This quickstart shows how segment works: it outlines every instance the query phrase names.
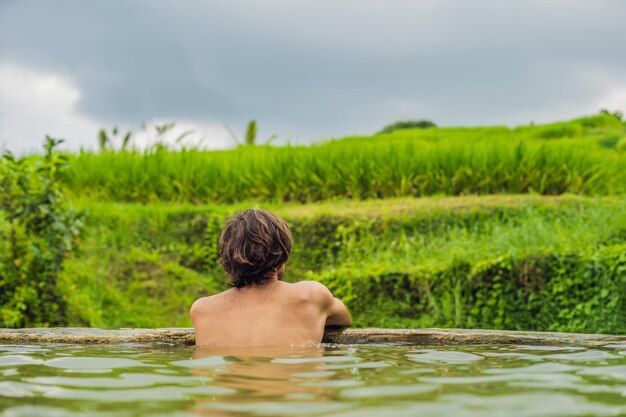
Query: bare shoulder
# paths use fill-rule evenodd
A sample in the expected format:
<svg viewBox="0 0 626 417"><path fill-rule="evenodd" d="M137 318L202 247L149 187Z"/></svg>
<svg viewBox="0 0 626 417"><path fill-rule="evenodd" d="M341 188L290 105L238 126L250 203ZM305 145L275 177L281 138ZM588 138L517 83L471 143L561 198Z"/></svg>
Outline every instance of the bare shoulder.
<svg viewBox="0 0 626 417"><path fill-rule="evenodd" d="M326 286L321 283L316 281L305 280L294 283L293 285L300 288L311 291L316 292L322 292L326 291L330 292Z"/></svg>
<svg viewBox="0 0 626 417"><path fill-rule="evenodd" d="M314 281L299 281L293 285L308 296L318 302L322 303L332 301L333 295L327 287L321 283Z"/></svg>
<svg viewBox="0 0 626 417"><path fill-rule="evenodd" d="M192 318L197 315L205 313L216 305L220 303L225 293L219 293L209 296L200 298L195 301L192 305L190 309L190 315Z"/></svg>

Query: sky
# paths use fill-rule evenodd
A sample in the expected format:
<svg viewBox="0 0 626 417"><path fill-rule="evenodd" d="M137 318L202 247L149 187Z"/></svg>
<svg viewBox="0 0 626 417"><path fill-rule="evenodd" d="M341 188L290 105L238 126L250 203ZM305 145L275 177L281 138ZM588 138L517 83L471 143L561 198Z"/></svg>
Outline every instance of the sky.
<svg viewBox="0 0 626 417"><path fill-rule="evenodd" d="M185 144L210 148L228 148L235 143L225 128L226 124L240 137L248 120L257 119L260 141L276 133L279 143L301 144L336 137L374 133L393 121L407 119L429 119L442 126L542 123L596 113L602 108L626 112L626 0L260 0L89 0L0 0L0 147L23 153L40 149L46 134L65 139L68 150L96 149L98 128L136 131L135 146L145 146L154 140L153 126L174 120L177 126L164 140L170 140L189 128L195 132L185 138Z"/></svg>

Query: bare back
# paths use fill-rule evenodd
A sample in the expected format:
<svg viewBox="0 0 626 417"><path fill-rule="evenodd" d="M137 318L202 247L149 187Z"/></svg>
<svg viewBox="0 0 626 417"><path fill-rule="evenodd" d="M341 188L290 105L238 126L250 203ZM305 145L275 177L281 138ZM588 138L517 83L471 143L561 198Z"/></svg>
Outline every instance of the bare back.
<svg viewBox="0 0 626 417"><path fill-rule="evenodd" d="M335 298L325 286L316 282L304 281L294 284L287 283L274 279L259 285L231 289L219 294L197 300L192 307L190 313L194 325L197 345L221 347L236 346L303 345L313 344L321 342L325 325L350 325L350 316L342 302Z"/></svg>

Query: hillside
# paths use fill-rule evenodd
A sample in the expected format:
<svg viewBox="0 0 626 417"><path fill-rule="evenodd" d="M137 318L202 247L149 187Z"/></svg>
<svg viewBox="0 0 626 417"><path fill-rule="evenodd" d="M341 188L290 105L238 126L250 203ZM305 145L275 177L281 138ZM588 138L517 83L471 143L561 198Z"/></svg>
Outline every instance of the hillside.
<svg viewBox="0 0 626 417"><path fill-rule="evenodd" d="M251 205L274 210L288 221L294 233L294 251L287 267L286 280L312 279L322 281L350 306L357 326L413 327L417 326L494 328L626 333L626 198L500 196L377 200L364 202L339 201L307 205ZM62 279L69 288L72 324L112 327L161 327L190 325L186 310L195 298L225 289L226 278L216 262L218 225L231 213L251 204L198 206L153 204L85 203L90 227L81 255L68 261Z"/></svg>
<svg viewBox="0 0 626 417"><path fill-rule="evenodd" d="M626 126L614 116L599 115L561 123L517 127L435 128L397 131L366 137L351 137L305 146L244 146L225 151L186 150L174 151L158 144L145 151L131 150L63 155L55 151L49 139L46 157L6 158L0 163L0 184L5 192L0 213L0 283L11 290L0 294L0 320L4 326L61 324L106 327L164 327L189 325L188 308L196 298L225 290L227 281L217 261L217 239L224 220L233 213L252 206L272 210L287 219L296 241L285 279L292 281L307 279L322 281L351 308L356 326L413 327L417 326L626 333ZM41 307L47 314L27 316Z"/></svg>

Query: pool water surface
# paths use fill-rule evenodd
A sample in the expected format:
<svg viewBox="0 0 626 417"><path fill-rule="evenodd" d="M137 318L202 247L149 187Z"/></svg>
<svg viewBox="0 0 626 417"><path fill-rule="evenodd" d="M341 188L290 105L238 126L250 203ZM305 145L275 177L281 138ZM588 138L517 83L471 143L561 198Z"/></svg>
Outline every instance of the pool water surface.
<svg viewBox="0 0 626 417"><path fill-rule="evenodd" d="M572 346L471 346L430 347L375 345L328 345L304 348L206 349L160 345L0 345L0 416L264 416L460 416L520 416L626 416L626 344L617 343L595 348Z"/></svg>

